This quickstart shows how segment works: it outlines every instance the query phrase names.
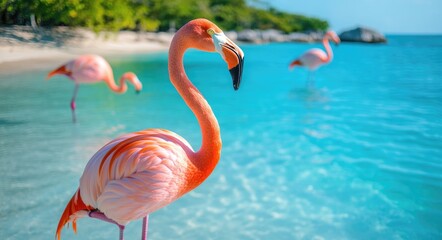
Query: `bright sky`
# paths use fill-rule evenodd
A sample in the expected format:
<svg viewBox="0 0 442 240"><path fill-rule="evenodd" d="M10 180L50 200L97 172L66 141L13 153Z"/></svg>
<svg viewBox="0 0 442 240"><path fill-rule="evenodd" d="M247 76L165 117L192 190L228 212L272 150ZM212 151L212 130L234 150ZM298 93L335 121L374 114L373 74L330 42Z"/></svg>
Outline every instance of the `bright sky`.
<svg viewBox="0 0 442 240"><path fill-rule="evenodd" d="M273 0L268 2L272 6L280 10L311 16L318 17L327 20L333 29L339 32L359 25L373 28L385 34L392 33L417 33L421 34L428 33L435 33L442 34L442 0Z"/></svg>

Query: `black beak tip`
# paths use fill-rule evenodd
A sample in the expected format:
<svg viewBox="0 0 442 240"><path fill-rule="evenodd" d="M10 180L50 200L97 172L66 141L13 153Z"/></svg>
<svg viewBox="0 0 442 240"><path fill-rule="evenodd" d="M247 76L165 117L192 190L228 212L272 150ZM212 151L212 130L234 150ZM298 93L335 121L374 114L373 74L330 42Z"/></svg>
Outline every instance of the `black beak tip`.
<svg viewBox="0 0 442 240"><path fill-rule="evenodd" d="M233 85L234 90L236 91L239 89L241 81L242 76L243 64L243 58L241 58L240 61L240 63L236 66L229 70L232 77Z"/></svg>
<svg viewBox="0 0 442 240"><path fill-rule="evenodd" d="M241 79L241 74L240 69L238 64L237 66L229 70L230 71L233 83L233 86L234 90L238 90L240 85Z"/></svg>
<svg viewBox="0 0 442 240"><path fill-rule="evenodd" d="M137 95L140 94L141 90L136 90L135 92Z"/></svg>

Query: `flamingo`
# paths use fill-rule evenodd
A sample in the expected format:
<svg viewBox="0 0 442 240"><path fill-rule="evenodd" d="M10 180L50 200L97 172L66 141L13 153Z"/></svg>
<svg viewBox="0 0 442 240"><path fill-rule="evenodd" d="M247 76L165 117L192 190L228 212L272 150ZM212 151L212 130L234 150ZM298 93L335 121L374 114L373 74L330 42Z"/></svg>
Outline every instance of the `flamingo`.
<svg viewBox="0 0 442 240"><path fill-rule="evenodd" d="M112 69L110 65L103 57L96 55L82 55L70 61L49 73L47 77L48 80L55 75L60 74L65 75L73 81L74 81L75 85L73 96L70 105L72 112L72 116L73 122L76 122L76 115L75 113L76 105L75 101L79 87L79 84L88 83L95 83L101 81L105 81L111 90L117 93L123 93L127 91L126 79L133 84L138 94L142 88L142 84L135 74L131 72L127 72L122 75L120 79L120 85L117 86L114 79Z"/></svg>
<svg viewBox="0 0 442 240"><path fill-rule="evenodd" d="M291 69L297 65L305 67L310 70L310 74L319 68L319 67L332 61L333 57L333 53L328 40L332 40L337 46L340 42L340 39L334 31L328 31L324 36L322 41L327 53L320 49L316 48L311 49L307 51L302 55L298 58L291 62L289 66Z"/></svg>
<svg viewBox="0 0 442 240"><path fill-rule="evenodd" d="M220 53L230 70L235 91L239 88L242 74L244 54L238 46L225 36L221 29L211 22L205 19L195 19L183 26L174 36L170 47L168 68L171 82L196 117L202 132L202 145L198 151L194 151L189 143L176 133L162 129L149 129L121 136L108 143L97 152L87 164L81 178L79 187L67 205L59 221L56 233L56 238L60 239L62 227L67 223L71 221L75 232L77 219L87 216L116 224L120 230L120 240L123 240L124 226L131 221L143 218L142 239L147 239L148 218L149 214L173 202L198 186L210 175L219 161L222 144L218 122L208 103L188 78L183 68L183 58L185 51L189 48L195 48L204 51Z"/></svg>

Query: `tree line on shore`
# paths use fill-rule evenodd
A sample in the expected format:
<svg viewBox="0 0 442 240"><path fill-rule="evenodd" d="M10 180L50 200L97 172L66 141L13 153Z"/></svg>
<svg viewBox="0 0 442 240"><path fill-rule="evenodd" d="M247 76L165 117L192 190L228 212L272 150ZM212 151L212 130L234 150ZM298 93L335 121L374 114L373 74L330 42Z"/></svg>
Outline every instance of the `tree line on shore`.
<svg viewBox="0 0 442 240"><path fill-rule="evenodd" d="M275 29L286 33L304 31L325 31L328 27L328 22L320 19L280 11L268 6L264 1L260 0L249 1L245 0L111 0L27 0L0 0L0 25L14 25L36 24L40 26L60 26L87 27L97 32L103 30L112 31L125 30L148 31L166 31L182 26L191 19L203 17L211 20L226 30L234 30L238 31L246 29ZM263 4L268 7L256 7Z"/></svg>

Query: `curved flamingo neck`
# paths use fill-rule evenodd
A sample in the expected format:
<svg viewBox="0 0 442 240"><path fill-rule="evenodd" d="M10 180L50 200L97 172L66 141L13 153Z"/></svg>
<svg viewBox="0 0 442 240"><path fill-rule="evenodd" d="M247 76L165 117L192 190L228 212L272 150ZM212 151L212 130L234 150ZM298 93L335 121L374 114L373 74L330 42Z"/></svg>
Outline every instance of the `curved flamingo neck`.
<svg viewBox="0 0 442 240"><path fill-rule="evenodd" d="M132 73L128 72L122 75L119 80L119 85L116 85L115 80L112 73L112 71L111 69L107 79L105 79L105 81L108 85L111 90L117 93L123 93L127 91L127 88L126 79L134 85L134 80L133 76L136 76Z"/></svg>
<svg viewBox="0 0 442 240"><path fill-rule="evenodd" d="M184 54L187 49L193 47L190 41L185 39L186 29L182 29L176 33L172 41L169 52L169 68L170 80L188 106L196 116L202 132L202 144L200 150L196 152L193 156L190 156L190 160L201 174L198 178L191 181L196 185L197 185L210 175L218 162L220 157L222 141L221 140L219 125L217 120L209 104L195 86L189 80L184 70L183 61Z"/></svg>
<svg viewBox="0 0 442 240"><path fill-rule="evenodd" d="M326 63L330 62L333 58L333 52L330 45L329 40L329 36L326 34L323 39L322 41L325 49L326 49L327 57L324 62Z"/></svg>

